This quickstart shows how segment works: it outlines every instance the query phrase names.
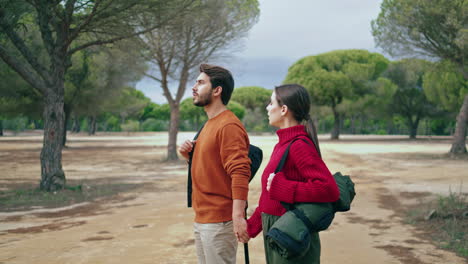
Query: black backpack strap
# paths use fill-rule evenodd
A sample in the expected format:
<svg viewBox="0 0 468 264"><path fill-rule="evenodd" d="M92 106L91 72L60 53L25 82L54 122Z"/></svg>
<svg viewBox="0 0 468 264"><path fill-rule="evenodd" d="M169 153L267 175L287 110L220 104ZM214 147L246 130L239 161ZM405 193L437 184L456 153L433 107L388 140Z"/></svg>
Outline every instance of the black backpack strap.
<svg viewBox="0 0 468 264"><path fill-rule="evenodd" d="M287 159L291 145L296 141L298 140L302 140L308 144L310 143L305 139L303 138L295 138L290 142L282 156L282 157L274 172L275 174L281 171ZM292 210L295 208L293 204L290 204L285 202L281 202L281 203L286 210Z"/></svg>
<svg viewBox="0 0 468 264"><path fill-rule="evenodd" d="M187 190L187 205L188 207L192 207L192 184L191 169L192 159L195 147L195 145L192 150L189 154L188 167L188 171ZM196 140L198 137L205 124L202 125L202 126L196 134L193 139L194 140Z"/></svg>
<svg viewBox="0 0 468 264"><path fill-rule="evenodd" d="M274 172L275 174L282 170L283 167L285 163L289 153L289 150L291 146L294 142L298 140L302 140L308 144L310 143L305 140L306 139L300 138L296 138L292 140L287 147L281 159Z"/></svg>

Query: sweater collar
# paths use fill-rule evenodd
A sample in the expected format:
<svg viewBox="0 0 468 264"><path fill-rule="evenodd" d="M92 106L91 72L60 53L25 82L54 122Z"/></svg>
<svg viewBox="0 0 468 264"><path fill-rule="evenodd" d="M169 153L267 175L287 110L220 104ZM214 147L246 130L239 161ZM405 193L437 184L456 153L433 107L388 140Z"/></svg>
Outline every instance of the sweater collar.
<svg viewBox="0 0 468 264"><path fill-rule="evenodd" d="M277 130L276 132L279 138L279 144L283 144L290 141L295 138L302 135L306 136L308 135L307 133L304 125L296 125L298 126L294 126L282 129Z"/></svg>

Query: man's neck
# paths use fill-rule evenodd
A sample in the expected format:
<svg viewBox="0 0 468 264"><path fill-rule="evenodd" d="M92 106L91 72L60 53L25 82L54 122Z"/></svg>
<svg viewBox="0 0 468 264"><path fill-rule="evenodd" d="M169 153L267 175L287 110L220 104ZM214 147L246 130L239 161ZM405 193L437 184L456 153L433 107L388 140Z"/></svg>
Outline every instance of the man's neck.
<svg viewBox="0 0 468 264"><path fill-rule="evenodd" d="M205 106L204 109L208 117L208 119L211 119L215 117L224 111L228 109L227 108L222 102L214 102L209 105Z"/></svg>

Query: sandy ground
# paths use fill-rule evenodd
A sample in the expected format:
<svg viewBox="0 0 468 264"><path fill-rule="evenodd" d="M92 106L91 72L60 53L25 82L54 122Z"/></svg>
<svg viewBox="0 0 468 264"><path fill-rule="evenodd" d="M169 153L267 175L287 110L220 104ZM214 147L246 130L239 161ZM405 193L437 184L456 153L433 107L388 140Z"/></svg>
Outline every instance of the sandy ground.
<svg viewBox="0 0 468 264"><path fill-rule="evenodd" d="M69 136L68 148L63 150L63 166L68 180L88 182L120 182L139 183L143 186L131 192L122 193L112 199L105 199L64 208L52 209L37 208L26 212L0 212L0 264L9 263L61 263L196 263L195 249L192 232L193 210L186 207L186 166L184 162L166 163L160 162L166 153L167 133L143 133L139 134L100 134L96 136L74 135ZM322 263L359 264L430 264L434 263L461 264L467 262L453 253L438 248L413 227L404 223L402 213L406 205L414 204L438 194L448 194L449 190L468 192L468 159L451 160L444 155L450 147L450 140L439 138L411 141L401 137L344 136L342 141L323 140L321 146L325 161L332 172L339 171L350 175L356 184L357 195L350 212L338 213L330 229L321 232L322 248ZM0 137L0 190L28 184L37 184L40 177L39 155L42 143L40 135ZM265 157L261 171L266 164L276 139L275 135L251 136L251 143L261 146ZM249 242L251 263L265 263L262 239L261 235ZM251 191L249 195L250 213L259 199L260 179L258 174L251 184ZM182 141L191 138L195 133L180 133L178 139ZM238 251L238 263L244 263L242 244Z"/></svg>

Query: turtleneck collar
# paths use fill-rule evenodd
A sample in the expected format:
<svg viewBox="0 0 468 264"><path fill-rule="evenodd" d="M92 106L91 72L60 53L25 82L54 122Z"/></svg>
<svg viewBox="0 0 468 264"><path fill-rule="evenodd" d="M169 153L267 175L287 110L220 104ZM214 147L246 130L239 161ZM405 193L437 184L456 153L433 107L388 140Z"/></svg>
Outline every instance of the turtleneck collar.
<svg viewBox="0 0 468 264"><path fill-rule="evenodd" d="M308 135L306 131L306 129L304 125L296 125L298 126L294 126L282 129L277 130L276 132L279 138L279 144L283 144L290 141L295 138L299 136L306 136Z"/></svg>

